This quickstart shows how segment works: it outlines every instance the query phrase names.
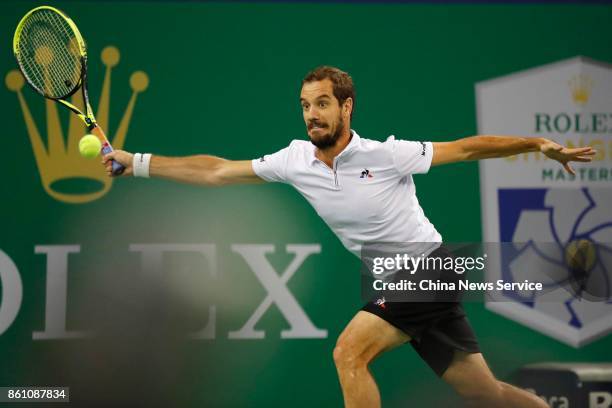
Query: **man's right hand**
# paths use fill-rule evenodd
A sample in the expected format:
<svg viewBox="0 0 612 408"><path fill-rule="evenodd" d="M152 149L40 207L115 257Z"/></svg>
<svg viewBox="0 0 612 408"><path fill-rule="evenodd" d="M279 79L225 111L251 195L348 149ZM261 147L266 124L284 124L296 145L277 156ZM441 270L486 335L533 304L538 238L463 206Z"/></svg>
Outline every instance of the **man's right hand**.
<svg viewBox="0 0 612 408"><path fill-rule="evenodd" d="M129 176L133 175L133 154L122 150L115 150L110 153L103 156L102 162L106 169L107 175L111 177L116 177L117 176L112 174L112 160L116 161L125 167L124 173L120 174L124 176Z"/></svg>

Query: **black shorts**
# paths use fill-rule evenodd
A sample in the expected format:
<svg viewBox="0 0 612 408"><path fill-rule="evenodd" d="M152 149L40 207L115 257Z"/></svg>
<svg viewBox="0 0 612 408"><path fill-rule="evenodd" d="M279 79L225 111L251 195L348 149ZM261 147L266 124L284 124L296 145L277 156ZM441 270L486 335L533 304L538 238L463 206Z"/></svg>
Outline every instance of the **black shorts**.
<svg viewBox="0 0 612 408"><path fill-rule="evenodd" d="M361 310L374 314L391 324L411 337L410 343L420 356L433 370L438 376L442 376L451 363L455 349L471 353L476 353L480 352L475 334L468 320L461 303L455 302L383 302L377 299L367 303ZM431 254L448 252L442 247Z"/></svg>

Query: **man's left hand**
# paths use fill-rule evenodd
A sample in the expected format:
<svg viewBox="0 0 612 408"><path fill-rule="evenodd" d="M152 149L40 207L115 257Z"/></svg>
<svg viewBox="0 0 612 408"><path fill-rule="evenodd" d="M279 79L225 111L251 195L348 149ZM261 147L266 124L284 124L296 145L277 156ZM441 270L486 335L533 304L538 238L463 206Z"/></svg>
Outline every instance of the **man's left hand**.
<svg viewBox="0 0 612 408"><path fill-rule="evenodd" d="M568 148L549 140L548 140L540 146L540 151L548 157L561 163L570 174L575 175L574 169L570 166L569 162L590 162L597 152L591 146L576 148Z"/></svg>

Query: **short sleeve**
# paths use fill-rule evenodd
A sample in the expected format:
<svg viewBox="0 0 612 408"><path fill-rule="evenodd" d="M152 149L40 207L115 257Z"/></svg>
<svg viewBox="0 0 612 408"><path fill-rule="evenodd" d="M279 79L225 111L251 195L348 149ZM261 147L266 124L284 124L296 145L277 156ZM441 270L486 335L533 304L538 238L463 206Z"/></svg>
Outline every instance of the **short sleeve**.
<svg viewBox="0 0 612 408"><path fill-rule="evenodd" d="M287 182L286 175L287 164L289 153L289 147L285 148L272 154L262 156L261 158L253 159L252 164L253 171L262 179L269 182Z"/></svg>
<svg viewBox="0 0 612 408"><path fill-rule="evenodd" d="M430 168L433 156L433 144L430 142L396 140L394 136L390 136L385 143L390 143L390 147L393 158L394 166L401 175L412 174L427 173Z"/></svg>

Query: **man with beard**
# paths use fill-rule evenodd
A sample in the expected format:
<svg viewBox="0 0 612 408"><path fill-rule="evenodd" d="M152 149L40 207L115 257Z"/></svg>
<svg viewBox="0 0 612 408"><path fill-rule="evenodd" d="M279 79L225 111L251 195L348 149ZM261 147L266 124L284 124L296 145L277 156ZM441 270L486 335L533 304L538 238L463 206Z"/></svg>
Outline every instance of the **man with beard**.
<svg viewBox="0 0 612 408"><path fill-rule="evenodd" d="M570 161L589 162L595 151L589 147L569 149L546 139L496 136L476 136L449 142L434 143L398 140L391 136L383 142L362 138L350 126L355 99L352 79L348 74L334 67L322 66L312 71L303 79L300 98L305 123L310 141L295 140L287 147L273 154L250 161L232 161L205 155L175 158L117 151L103 157L109 176L112 158L127 167L124 174L145 177L159 177L176 181L211 186L241 183L276 182L289 183L306 198L349 250L358 255L364 242L399 242L442 243L442 238L424 214L416 197L412 174L427 172L432 165L508 156L525 152L540 151L550 158L558 161L571 173ZM378 407L381 403L378 388L367 366L380 354L408 341L432 369L472 406L495 407L547 407L545 403L534 395L498 380L493 376L480 352L476 339L460 304L451 302L377 302L367 303L352 319L339 337L333 353L346 407ZM435 250L444 252L444 246Z"/></svg>

